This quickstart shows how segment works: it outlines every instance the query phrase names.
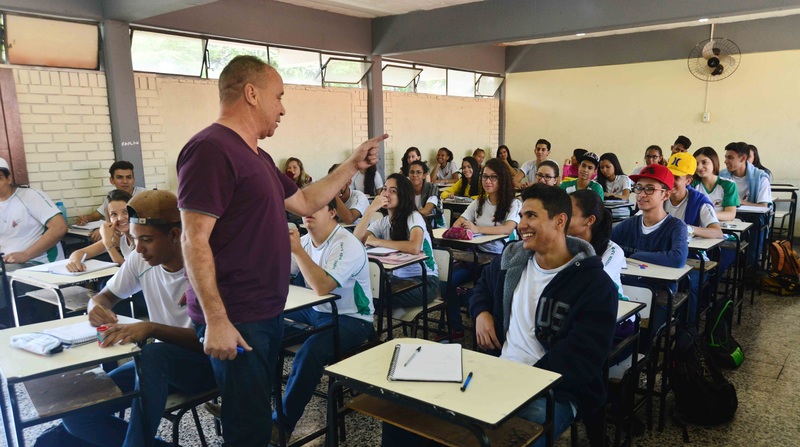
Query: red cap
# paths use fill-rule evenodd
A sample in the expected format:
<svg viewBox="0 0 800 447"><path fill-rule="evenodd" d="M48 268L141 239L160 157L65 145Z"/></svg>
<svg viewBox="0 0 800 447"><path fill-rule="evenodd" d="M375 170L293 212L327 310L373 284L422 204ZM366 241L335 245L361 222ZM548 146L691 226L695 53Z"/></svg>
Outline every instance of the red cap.
<svg viewBox="0 0 800 447"><path fill-rule="evenodd" d="M632 181L636 182L641 178L649 178L654 179L666 185L671 190L674 186L674 175L667 167L657 164L650 164L642 169L642 171L638 174L629 176Z"/></svg>

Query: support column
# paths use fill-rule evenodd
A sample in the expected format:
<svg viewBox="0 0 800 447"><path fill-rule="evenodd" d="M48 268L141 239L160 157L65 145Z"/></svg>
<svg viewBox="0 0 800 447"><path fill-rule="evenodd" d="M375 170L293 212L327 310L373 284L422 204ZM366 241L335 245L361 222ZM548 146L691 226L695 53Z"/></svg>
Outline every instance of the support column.
<svg viewBox="0 0 800 447"><path fill-rule="evenodd" d="M103 40L102 47L103 52L113 144L116 160L125 160L131 162L134 166L134 172L137 186L146 187L145 182L136 98L135 83L132 64L129 27L127 23L105 19L102 23Z"/></svg>
<svg viewBox="0 0 800 447"><path fill-rule="evenodd" d="M370 138L384 133L384 114L383 99L382 76L382 57L379 55L374 55L370 58L373 64L367 76L368 104L368 131ZM385 172L385 143L381 142L379 149L379 160L376 168L385 182L386 177Z"/></svg>

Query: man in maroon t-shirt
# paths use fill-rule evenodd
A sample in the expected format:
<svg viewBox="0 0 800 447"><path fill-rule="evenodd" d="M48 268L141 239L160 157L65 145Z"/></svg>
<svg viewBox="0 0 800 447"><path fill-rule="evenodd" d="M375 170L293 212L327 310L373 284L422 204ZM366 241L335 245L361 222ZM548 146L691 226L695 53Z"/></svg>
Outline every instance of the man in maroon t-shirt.
<svg viewBox="0 0 800 447"><path fill-rule="evenodd" d="M285 111L281 101L284 92L281 76L271 67L253 56L237 56L225 68L219 77L220 115L216 122L198 133L185 145L178 158L179 202L184 230L182 240L187 273L190 283L187 293L188 312L211 360L223 400L222 424L226 446L267 445L271 434L270 394L278 350L283 331L283 313L290 277L290 247L285 210L301 215L309 215L326 205L359 169L365 169L377 162L378 146L389 135L383 135L362 143L340 167L321 180L301 190L276 167L271 157L257 146L259 140L273 135Z"/></svg>

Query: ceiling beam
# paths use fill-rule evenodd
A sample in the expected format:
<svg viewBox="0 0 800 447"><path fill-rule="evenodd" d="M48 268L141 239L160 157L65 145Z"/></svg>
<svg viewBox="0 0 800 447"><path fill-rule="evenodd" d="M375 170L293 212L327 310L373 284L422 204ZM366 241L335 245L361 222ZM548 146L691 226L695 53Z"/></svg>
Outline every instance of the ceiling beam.
<svg viewBox="0 0 800 447"><path fill-rule="evenodd" d="M155 1L151 0L102 0L104 16L107 19L125 22L134 22L156 16L216 2L218 0L159 0Z"/></svg>
<svg viewBox="0 0 800 447"><path fill-rule="evenodd" d="M103 18L101 0L39 0L35 1L29 0L0 0L0 9L11 12L17 12L33 14L39 14L81 19L98 20Z"/></svg>
<svg viewBox="0 0 800 447"><path fill-rule="evenodd" d="M716 18L781 11L800 7L800 0L720 0L716 1L672 0L489 0L485 1L373 19L372 33L373 53L384 55L446 48L455 46L504 43L544 38L691 21L701 18Z"/></svg>

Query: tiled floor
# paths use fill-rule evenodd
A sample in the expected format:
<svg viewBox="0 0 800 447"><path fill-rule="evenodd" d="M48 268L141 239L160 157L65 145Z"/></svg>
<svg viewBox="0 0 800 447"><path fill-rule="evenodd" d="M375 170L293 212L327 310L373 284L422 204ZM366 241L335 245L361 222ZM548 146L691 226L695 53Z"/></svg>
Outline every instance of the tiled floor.
<svg viewBox="0 0 800 447"><path fill-rule="evenodd" d="M739 409L732 423L710 428L690 426L688 432L692 445L731 446L753 447L758 446L800 446L800 297L779 297L766 295L756 296L755 305L745 304L742 315L742 324L734 326L734 336L741 345L745 354L745 361L739 369L724 372L737 389ZM352 414L347 417L347 441L341 445L348 447L378 445L380 440L380 425L370 418ZM650 431L633 441L636 446L684 446L681 430L668 415L665 431ZM309 407L295 434L296 436L325 425L324 403L316 398ZM185 417L181 432L181 446L200 445L190 417ZM201 410L205 431L212 446L221 446L221 440L214 435L211 417ZM30 446L42 428L26 429L26 441ZM164 421L161 432L164 439L170 439L170 425ZM558 442L557 446L569 446L569 435L565 434ZM672 401L671 396L667 405L669 415L671 413ZM321 440L310 445L323 445ZM3 436L0 445L6 443Z"/></svg>

